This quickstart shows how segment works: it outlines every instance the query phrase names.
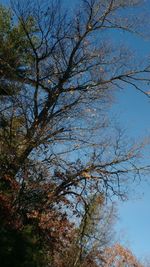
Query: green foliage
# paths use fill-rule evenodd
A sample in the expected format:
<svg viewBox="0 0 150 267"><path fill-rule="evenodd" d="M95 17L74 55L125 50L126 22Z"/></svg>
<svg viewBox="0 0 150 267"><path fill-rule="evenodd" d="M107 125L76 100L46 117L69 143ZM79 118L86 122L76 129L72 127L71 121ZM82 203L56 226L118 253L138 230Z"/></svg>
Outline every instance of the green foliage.
<svg viewBox="0 0 150 267"><path fill-rule="evenodd" d="M20 87L19 84L16 84L17 81L21 82L21 78L24 77L30 66L31 56L29 52L29 41L24 30L20 21L16 22L14 21L13 14L10 9L6 8L1 5L0 8L0 95L12 95L17 92ZM29 33L33 32L35 31L34 22L31 17L27 19L26 26Z"/></svg>
<svg viewBox="0 0 150 267"><path fill-rule="evenodd" d="M10 230L2 228L1 227L0 234L1 239L0 246L0 262L3 263L3 267L40 267L45 266L45 262L44 253L41 247L39 238L38 237L31 226L27 226L20 232L16 230Z"/></svg>
<svg viewBox="0 0 150 267"><path fill-rule="evenodd" d="M1 5L0 6L0 98L4 97L4 107L10 100L10 96L16 95L20 89L22 85L18 83L25 74L30 62L28 56L29 41L28 40L20 22L15 22L11 10ZM3 267L40 267L45 266L45 260L43 251L41 247L41 243L39 238L32 226L24 226L23 229L17 229L3 225L8 215L9 209L11 209L10 200L12 196L12 190L14 195L16 190L13 191L11 181L9 179L1 179L0 188L0 193L3 192L2 198L3 202L3 209L1 211L1 218L0 222L1 226L0 231L0 261L3 265ZM18 146L19 142L21 142L21 126L24 120L22 116L15 116L9 117L9 113L0 117L0 151L1 175L5 170L10 168L10 164L13 158L17 156ZM27 24L28 31L31 31L34 26L33 18L29 18Z"/></svg>

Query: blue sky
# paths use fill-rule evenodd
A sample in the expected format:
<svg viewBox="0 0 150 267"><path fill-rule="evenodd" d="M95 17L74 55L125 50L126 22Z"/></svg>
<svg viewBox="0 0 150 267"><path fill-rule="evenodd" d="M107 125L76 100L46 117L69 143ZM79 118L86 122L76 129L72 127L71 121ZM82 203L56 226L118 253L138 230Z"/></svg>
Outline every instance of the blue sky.
<svg viewBox="0 0 150 267"><path fill-rule="evenodd" d="M122 203L118 202L118 208L119 220L116 226L116 230L121 242L122 242L130 247L137 257L141 258L147 256L150 258L150 191L150 177L146 177L147 181L139 183L133 187L137 193L130 197L129 201ZM127 131L128 135L140 141L141 138L146 134L150 134L150 100L143 95L136 91L132 88L125 88L124 91L120 91L116 93L116 99L111 111L120 123ZM127 41L128 45L132 46L133 49L137 51L139 55L143 56L150 53L150 39L144 40L140 38L134 36L134 38L128 35L121 35L120 38L121 42ZM71 8L75 2L81 0L66 0L66 2ZM145 3L145 9L150 8L150 1L148 0ZM147 159L150 163L150 156L148 150L146 153ZM0 1L3 3L7 3L10 1ZM133 13L134 16L134 10Z"/></svg>
<svg viewBox="0 0 150 267"><path fill-rule="evenodd" d="M138 258L150 257L150 193L150 177L144 177L144 181L136 184L133 184L132 188L134 192L130 196L129 201L125 202L118 202L118 214L119 218L118 222L116 226L117 235L119 236L119 240L124 244L129 246ZM116 103L113 105L112 110L117 117L120 123L126 130L129 136L136 139L140 141L144 135L150 135L150 100L144 96L130 88L126 88L124 91L117 93L116 98ZM147 162L150 162L149 148L145 153L147 157Z"/></svg>
<svg viewBox="0 0 150 267"><path fill-rule="evenodd" d="M150 258L150 192L150 177L146 176L143 181L132 186L134 192L130 196L129 200L126 202L118 202L118 211L119 219L117 224L116 229L120 242L128 246L138 258ZM128 135L132 138L140 142L145 135L150 136L150 99L145 96L131 87L126 87L125 89L116 93L115 103L114 104L111 111L114 114L111 116L116 116L121 126L125 128ZM133 37L129 36L122 36L121 41L125 39L130 46L136 50L139 55L144 56L150 55L150 40L148 39L143 40L143 39L135 36ZM150 146L145 153L145 163L150 163ZM147 5L150 9L150 2L147 1Z"/></svg>

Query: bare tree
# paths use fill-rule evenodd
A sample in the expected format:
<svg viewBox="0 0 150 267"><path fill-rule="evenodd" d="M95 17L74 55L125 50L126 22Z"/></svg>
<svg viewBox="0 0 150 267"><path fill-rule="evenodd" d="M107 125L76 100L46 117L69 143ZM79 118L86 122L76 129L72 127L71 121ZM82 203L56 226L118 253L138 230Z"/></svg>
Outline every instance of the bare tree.
<svg viewBox="0 0 150 267"><path fill-rule="evenodd" d="M149 82L149 65L145 62L142 67L129 61L129 52L124 47L114 46L111 41L106 38L109 30L115 37L115 31L124 31L138 34L138 21L128 17L128 10L139 6L141 1L132 1L110 0L106 1L90 0L85 0L81 2L81 8L68 16L60 1L19 1L12 4L12 11L15 15L14 24L10 24L10 31L5 33L3 41L8 50L10 57L6 56L1 59L2 64L1 79L1 116L2 126L0 131L1 139L0 145L2 157L1 177L4 182L17 188L17 196L13 202L18 204L17 208L22 210L26 202L21 199L23 192L27 196L32 196L28 200L36 199L38 191L38 198L45 196L44 201L40 203L41 213L43 204L49 207L50 203L60 204L65 199L79 214L89 195L104 192L110 195L118 195L124 198L125 187L129 178L134 180L135 176L146 170L145 166L137 165L137 159L144 144L132 145L126 140L122 142L123 132L117 129L112 130L112 126L108 120L106 114L115 89L131 85L149 97L148 93L143 90L142 84ZM16 36L21 35L21 41L16 44ZM8 88L12 88L12 93L8 92ZM32 207L23 210L29 212ZM13 53L17 57L12 58Z"/></svg>

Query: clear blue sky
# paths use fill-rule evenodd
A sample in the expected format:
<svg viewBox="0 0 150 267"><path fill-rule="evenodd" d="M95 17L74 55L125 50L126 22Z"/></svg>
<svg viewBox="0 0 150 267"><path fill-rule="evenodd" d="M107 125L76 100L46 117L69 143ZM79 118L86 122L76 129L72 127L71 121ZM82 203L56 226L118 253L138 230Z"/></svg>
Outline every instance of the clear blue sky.
<svg viewBox="0 0 150 267"><path fill-rule="evenodd" d="M118 222L116 226L116 230L120 238L120 242L123 242L123 244L128 245L136 255L138 258L149 257L150 259L150 177L146 176L144 179L145 181L133 185L133 196L131 193L130 196L129 201L122 203L123 202L118 203L118 212L119 218ZM145 134L148 135L150 134L150 100L144 96L130 88L126 88L123 92L117 93L116 102L112 109L115 115L117 113L117 117L123 127L127 129L128 135L140 141L140 140ZM147 159L146 161L150 163L150 153L149 155L150 147L146 153Z"/></svg>
<svg viewBox="0 0 150 267"><path fill-rule="evenodd" d="M129 201L123 203L121 202L118 203L118 212L119 218L118 222L116 226L116 230L121 242L129 247L138 258L144 258L146 257L150 259L150 176L145 177L142 183L133 185L133 189L136 193L131 194ZM112 111L117 118L121 125L127 130L127 134L138 141L141 141L142 137L146 135L150 135L150 100L143 95L132 88L128 87L123 91L117 92L116 97L115 103L112 108ZM150 40L144 40L141 38L128 36L126 42L136 50L141 57L146 55L150 55ZM150 164L150 146L145 153L146 159L146 163ZM145 1L145 7L150 8L150 1ZM122 36L122 41L126 40L126 36Z"/></svg>
<svg viewBox="0 0 150 267"><path fill-rule="evenodd" d="M128 202L118 203L118 212L120 218L116 226L116 229L120 237L120 241L126 244L130 247L137 257L141 257L150 256L150 177L147 177L147 182L142 182L138 185L135 185L134 188L140 194L133 194ZM150 133L150 100L143 95L130 88L125 88L125 90L121 91L116 94L116 101L112 108L112 112L117 115L117 118L122 126L127 129L128 135L140 141L140 138L146 134ZM143 40L138 37L133 38L128 35L119 36L122 42L126 41L142 56L146 54L150 54L150 40ZM68 6L72 7L74 3L81 0L65 0ZM145 3L145 9L150 9L150 0L146 0ZM147 152L147 161L150 161L150 153ZM2 3L8 3L8 0L3 0Z"/></svg>

